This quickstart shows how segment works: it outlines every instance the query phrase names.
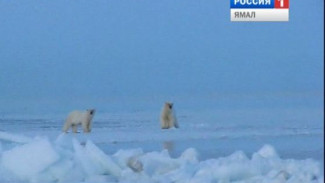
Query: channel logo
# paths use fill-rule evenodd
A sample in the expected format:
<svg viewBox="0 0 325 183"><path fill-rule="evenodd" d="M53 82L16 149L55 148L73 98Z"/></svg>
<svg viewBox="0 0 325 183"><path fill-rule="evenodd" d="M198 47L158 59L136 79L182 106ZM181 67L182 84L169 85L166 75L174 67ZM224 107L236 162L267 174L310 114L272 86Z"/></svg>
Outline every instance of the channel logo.
<svg viewBox="0 0 325 183"><path fill-rule="evenodd" d="M230 0L230 5L231 21L289 21L289 0Z"/></svg>

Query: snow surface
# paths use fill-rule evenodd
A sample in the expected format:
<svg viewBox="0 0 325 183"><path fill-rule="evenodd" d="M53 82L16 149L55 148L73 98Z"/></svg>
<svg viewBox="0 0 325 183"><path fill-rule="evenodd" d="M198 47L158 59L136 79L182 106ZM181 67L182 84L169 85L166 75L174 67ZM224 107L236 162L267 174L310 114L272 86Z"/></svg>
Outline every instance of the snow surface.
<svg viewBox="0 0 325 183"><path fill-rule="evenodd" d="M39 137L22 139L21 135L10 134L12 141L8 138L8 133L2 132L0 135L1 142L10 143L14 145L7 149L2 148L0 151L0 182L116 182L189 182L193 183L206 182L219 182L226 183L230 182L243 183L310 183L319 183L324 182L324 177L318 162L312 159L298 160L280 158L275 149L270 145L264 145L261 149L254 153L249 158L243 151L237 151L228 156L209 159L200 161L198 157L198 152L193 148L188 148L178 157L172 159L167 150L149 152L145 152L141 149L135 149L119 150L113 154L107 154L97 146L90 140L78 139L78 135L60 134L53 142L46 137ZM13 141L20 138L21 142Z"/></svg>
<svg viewBox="0 0 325 183"><path fill-rule="evenodd" d="M323 109L309 108L289 108L264 109L260 108L240 109L196 110L178 111L180 129L160 130L159 125L159 116L156 111L139 111L111 112L99 111L94 118L92 132L85 135L79 127L80 133L71 133L63 134L61 130L67 113L29 114L3 113L0 122L0 183L34 183L61 182L65 183L130 182L186 182L251 183L318 183L323 182L324 173L323 118Z"/></svg>

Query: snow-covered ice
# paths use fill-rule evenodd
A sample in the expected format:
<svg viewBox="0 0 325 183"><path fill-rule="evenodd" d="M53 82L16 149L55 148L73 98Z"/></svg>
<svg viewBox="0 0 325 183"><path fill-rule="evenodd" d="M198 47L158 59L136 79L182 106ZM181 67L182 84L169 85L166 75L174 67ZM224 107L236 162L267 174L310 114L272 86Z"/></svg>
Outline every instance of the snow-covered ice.
<svg viewBox="0 0 325 183"><path fill-rule="evenodd" d="M226 183L230 182L243 183L282 183L286 182L291 183L321 183L324 179L319 162L311 159L300 160L290 159L282 159L271 145L265 145L262 147L250 157L241 151L237 151L225 157L217 157L199 161L199 152L193 148L186 149L179 157L174 158L170 156L167 150L149 152L145 152L141 149L122 149L113 154L108 154L104 152L90 140L82 141L84 140L69 134L61 134L53 142L46 137L36 137L31 140L27 137L24 143L12 141L13 146L7 149L2 147L0 163L0 182L180 182L189 182L193 183L206 182L219 182ZM0 134L0 139L7 135ZM15 133L10 136L16 137Z"/></svg>
<svg viewBox="0 0 325 183"><path fill-rule="evenodd" d="M87 134L81 133L69 133L65 134L61 132L66 113L54 113L50 115L37 114L33 115L4 114L0 120L0 183L45 183L49 182L74 183L120 182L124 183L135 182L192 182L245 183L319 183L324 181L324 170L323 124L319 122L323 119L323 110L293 108L265 110L261 109L235 110L222 109L207 111L201 111L195 114L191 111L179 111L178 116L180 123L180 129L160 130L157 113L151 111L106 113L100 110L94 119L92 132Z"/></svg>

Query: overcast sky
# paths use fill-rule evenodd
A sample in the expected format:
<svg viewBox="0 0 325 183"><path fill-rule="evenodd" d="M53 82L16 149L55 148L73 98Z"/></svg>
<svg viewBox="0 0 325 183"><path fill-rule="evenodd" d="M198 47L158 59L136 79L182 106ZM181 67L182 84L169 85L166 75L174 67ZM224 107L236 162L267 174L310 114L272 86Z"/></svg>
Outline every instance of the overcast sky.
<svg viewBox="0 0 325 183"><path fill-rule="evenodd" d="M323 92L323 4L323 0L304 1L300 0L290 1L290 22L239 23L230 22L230 5L228 0L81 0L50 1L36 0L26 1L10 0L0 0L0 99L9 99L16 100L46 98L55 100L75 96L88 98L93 97L117 98L127 96L139 97L156 96L192 96L225 93L247 93L252 94L257 93L284 92L288 93Z"/></svg>

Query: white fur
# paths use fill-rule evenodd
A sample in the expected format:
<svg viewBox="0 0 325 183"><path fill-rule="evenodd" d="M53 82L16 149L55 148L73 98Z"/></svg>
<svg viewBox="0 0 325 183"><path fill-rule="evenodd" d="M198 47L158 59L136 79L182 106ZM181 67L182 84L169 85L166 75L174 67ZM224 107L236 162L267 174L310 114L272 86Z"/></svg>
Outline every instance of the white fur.
<svg viewBox="0 0 325 183"><path fill-rule="evenodd" d="M168 129L174 127L176 128L180 127L178 125L176 116L175 112L173 108L173 104L168 102L166 102L161 112L160 120L161 122L161 128L164 129Z"/></svg>
<svg viewBox="0 0 325 183"><path fill-rule="evenodd" d="M64 125L63 130L65 132L67 132L71 126L74 133L77 133L77 126L82 124L83 130L86 133L91 131L91 129L92 119L95 113L95 110L93 109L89 109L85 111L73 111L70 113L69 114Z"/></svg>

